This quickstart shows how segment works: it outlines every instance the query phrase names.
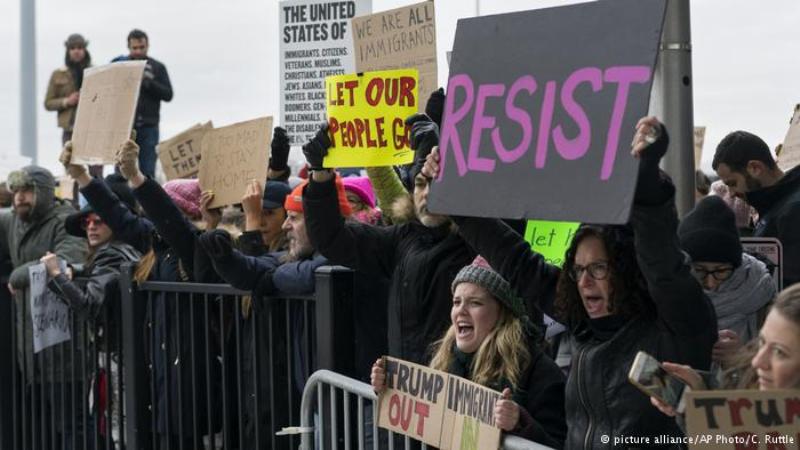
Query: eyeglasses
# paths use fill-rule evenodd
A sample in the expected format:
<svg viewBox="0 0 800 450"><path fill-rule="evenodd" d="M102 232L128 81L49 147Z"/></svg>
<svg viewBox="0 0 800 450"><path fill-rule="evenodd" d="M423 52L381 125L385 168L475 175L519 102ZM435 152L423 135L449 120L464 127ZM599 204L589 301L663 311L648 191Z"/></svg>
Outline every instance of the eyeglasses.
<svg viewBox="0 0 800 450"><path fill-rule="evenodd" d="M609 264L606 262L595 262L587 265L588 266L575 265L569 270L568 274L573 281L578 282L585 271L594 280L604 280L608 277L610 270Z"/></svg>
<svg viewBox="0 0 800 450"><path fill-rule="evenodd" d="M710 275L717 281L726 281L732 276L734 268L730 267L724 267L718 268L714 270L708 270L702 267L698 266L692 266L692 271L695 276L698 280L703 281Z"/></svg>
<svg viewBox="0 0 800 450"><path fill-rule="evenodd" d="M84 217L81 223L82 229L86 230L89 226L99 226L105 223L102 218L96 215L91 215Z"/></svg>

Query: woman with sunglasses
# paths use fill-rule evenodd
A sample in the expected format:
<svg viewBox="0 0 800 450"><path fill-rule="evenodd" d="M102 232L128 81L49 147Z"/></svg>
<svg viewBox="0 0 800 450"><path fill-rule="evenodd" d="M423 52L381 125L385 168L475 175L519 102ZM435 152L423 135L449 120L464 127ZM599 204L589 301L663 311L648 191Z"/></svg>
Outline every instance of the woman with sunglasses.
<svg viewBox="0 0 800 450"><path fill-rule="evenodd" d="M105 437L110 430L110 439L117 443L121 433L120 426L116 421L120 414L118 401L121 379L117 352L121 334L121 327L113 325L121 323L119 275L123 264L139 261L141 254L133 247L115 238L114 233L90 205L67 217L64 226L67 234L88 239L89 253L84 266L75 267L75 275L86 279L85 284L79 286L60 269L57 255L49 252L41 258L50 277L48 287L70 307L76 316L87 321L96 338L98 366L102 369L94 375L93 386L102 386L105 391L92 398L112 398L114 424L108 424L100 431ZM112 190L123 201L133 201L132 195L123 183L109 183ZM95 409L92 413L96 423L98 417L102 417L103 411ZM106 377L106 371L111 371L112 377Z"/></svg>
<svg viewBox="0 0 800 450"><path fill-rule="evenodd" d="M712 354L714 362L728 368L743 345L755 338L766 314L767 307L776 294L775 282L764 263L743 251L736 225L735 214L720 197L710 196L701 200L679 225L678 232L681 248L688 253L692 261L692 273L700 283L713 304L718 321L719 337Z"/></svg>
<svg viewBox="0 0 800 450"><path fill-rule="evenodd" d="M582 225L576 233L566 254L563 270L549 264L519 235L497 219L453 218L466 241L492 265L522 296L565 325L573 336L575 351L567 381L565 405L568 430L565 449L606 448L613 445L619 448L651 447L659 436L683 436L676 423L652 408L649 399L628 381L628 371L637 353L642 350L661 360L675 360L702 368L710 367L712 346L718 337L713 307L692 275L676 238L677 218L674 202L674 186L657 166L666 152L669 140L665 129L653 116L638 121L631 154L640 161L630 225ZM439 173L438 152L432 152L423 172L434 179ZM629 439L621 442L612 440L616 437Z"/></svg>

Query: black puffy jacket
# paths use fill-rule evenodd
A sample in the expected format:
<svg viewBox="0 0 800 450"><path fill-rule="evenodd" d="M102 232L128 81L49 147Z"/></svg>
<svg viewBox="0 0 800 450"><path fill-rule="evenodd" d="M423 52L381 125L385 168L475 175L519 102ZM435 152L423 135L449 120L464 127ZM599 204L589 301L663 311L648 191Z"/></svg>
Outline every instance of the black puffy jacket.
<svg viewBox="0 0 800 450"><path fill-rule="evenodd" d="M334 264L341 264L365 274L389 278L388 309L388 339L389 353L393 356L424 365L430 360L429 346L443 335L450 323L451 284L459 270L474 259L475 254L458 234L453 232L449 225L437 228L429 228L416 221L388 227L380 227L357 223L345 223L339 212L334 180L326 183L310 182L304 191L303 198L307 231L314 247ZM375 314L384 314L385 310L375 305ZM376 304L387 300L375 297Z"/></svg>

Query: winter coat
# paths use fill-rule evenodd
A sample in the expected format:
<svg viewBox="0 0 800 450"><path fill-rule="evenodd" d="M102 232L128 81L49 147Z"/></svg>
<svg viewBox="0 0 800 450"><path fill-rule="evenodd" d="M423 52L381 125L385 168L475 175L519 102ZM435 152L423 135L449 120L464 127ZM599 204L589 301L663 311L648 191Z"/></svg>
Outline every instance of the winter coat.
<svg viewBox="0 0 800 450"><path fill-rule="evenodd" d="M57 111L57 121L58 127L66 131L71 131L73 127L77 110L77 105L73 106L66 106L65 101L70 95L78 90L73 76L69 68L65 65L53 71L49 81L44 104L46 110L51 111Z"/></svg>
<svg viewBox="0 0 800 450"><path fill-rule="evenodd" d="M442 336L450 322L451 296L451 284L459 270L474 259L475 253L449 225L437 228L429 228L416 221L388 227L377 227L359 223L345 222L339 212L334 182L319 183L312 180L304 190L303 199L307 231L314 247L334 264L347 266L367 276L377 276L389 279L388 302L388 349L390 355L424 365L429 359L429 346Z"/></svg>
<svg viewBox="0 0 800 450"><path fill-rule="evenodd" d="M188 294L171 294L159 292L148 302L147 322L143 327L155 385L158 434L178 435L181 421L184 437L193 434L193 414L199 419L197 426L200 432L207 433L209 412L213 430L218 428L221 416L219 394L220 367L216 362L219 351L218 321L215 322L219 310L214 301L204 302L191 301ZM197 230L182 214L159 184L151 179L132 191L149 218L140 217L128 209L101 180L95 179L80 191L96 212L111 228L116 239L122 240L143 253L147 253L152 248L157 256L148 281L186 282L191 280ZM211 333L208 345L211 352L208 365L205 350L192 352L191 343L194 338L194 349L207 349L204 319L207 307L212 323L207 327ZM207 400L207 364L209 368L212 398ZM198 397L193 398L193 387ZM191 319L192 315L195 319L194 328Z"/></svg>
<svg viewBox="0 0 800 450"><path fill-rule="evenodd" d="M787 172L775 185L747 193L746 201L758 211L759 219L755 226L753 237L771 237L780 239L783 249L783 286L787 287L800 281L800 226L800 167L796 167Z"/></svg>
<svg viewBox="0 0 800 450"><path fill-rule="evenodd" d="M627 373L638 351L645 351L661 361L672 361L700 368L709 368L712 347L718 337L713 307L692 275L677 244L677 216L671 199L662 205L650 206L635 205L631 220L634 230L638 262L657 310L657 317L645 317L629 320L608 339L600 339L586 321L568 324L576 344L566 388L566 408L569 428L565 448L602 448L601 436L648 436L652 439L663 434L682 436L673 419L662 414L650 404L650 400L627 380ZM488 219L459 219L459 230L466 240L527 299L534 299L546 314L554 316L553 303L559 269L547 264L542 256L533 252L523 239L499 221Z"/></svg>
<svg viewBox="0 0 800 450"><path fill-rule="evenodd" d="M160 119L160 105L161 101L169 102L173 97L173 91L167 70L164 64L154 58L148 57L146 59L145 76L143 77L139 97L134 124L135 128L144 127L158 127ZM114 59L112 62L125 61L131 60L128 56L121 56ZM152 73L152 78L147 75Z"/></svg>
<svg viewBox="0 0 800 450"><path fill-rule="evenodd" d="M136 262L142 255L130 245L116 241L111 241L100 246L89 264L85 266L83 272L75 275L88 279L83 287L79 286L62 273L49 281L48 288L65 301L76 315L94 325L90 327L94 332L96 336L102 339L102 345L108 349L118 349L118 342L116 336L120 328L121 319L119 276L122 264ZM106 337L105 333L114 333Z"/></svg>
<svg viewBox="0 0 800 450"><path fill-rule="evenodd" d="M14 212L6 212L0 215L0 237L6 240L6 248L14 268L9 277L9 282L17 292L15 297L17 354L20 367L24 372L27 381L42 380L38 367L34 373L33 348L33 340L30 311L29 280L28 270L31 265L39 264L39 260L49 251L54 253L69 264L80 264L86 259L87 248L85 240L67 234L64 227L65 217L76 211L70 204L54 197L55 180L47 170L33 166L22 168L32 179L35 186L35 202L30 215L30 221L22 221ZM71 358L65 358L63 362L61 357L71 349L71 344L82 342L81 327L76 325L76 329L72 330L72 342L68 341L48 348L39 353L47 361L52 361L43 380L49 381L60 380L63 371L67 381L72 379L72 367ZM81 347L77 349L76 357L81 361L84 356ZM0 255L0 260L6 259Z"/></svg>

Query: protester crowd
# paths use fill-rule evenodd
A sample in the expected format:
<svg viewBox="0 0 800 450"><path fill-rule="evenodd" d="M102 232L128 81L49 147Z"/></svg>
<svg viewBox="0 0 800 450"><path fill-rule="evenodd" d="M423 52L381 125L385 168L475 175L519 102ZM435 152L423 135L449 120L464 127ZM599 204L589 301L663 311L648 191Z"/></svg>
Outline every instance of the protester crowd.
<svg viewBox="0 0 800 450"><path fill-rule="evenodd" d="M288 169L289 141L283 128L274 128L267 180L250 180L239 204L223 209L209 208L215 193L202 191L197 180L173 180L161 185L154 179L160 102L173 98L165 66L147 55L148 36L136 29L128 37L130 59L148 58L135 124L136 137L117 149L116 172L103 178L101 170L73 163L70 137L84 69L92 64L82 36L69 35L64 68L54 71L44 104L58 113L58 125L64 129L61 162L87 204L77 211L71 199L56 198L56 178L46 169L32 165L12 172L5 183L13 204L0 212L0 267L16 304L17 361L26 384L51 383L67 391L81 390L79 381L61 373L41 373L33 364L30 330L18 325L28 320L29 266L43 262L51 279L47 286L80 317L120 316L119 276L122 264L135 263L134 280L182 283L226 283L257 296L310 294L315 291L315 270L325 265L342 265L354 270L354 375L383 391L386 375L381 355L389 355L458 375L503 393L493 412L499 429L556 448L602 448L601 436L682 436L685 431L673 407L640 392L628 379L628 370L640 350L664 362L663 368L695 389L749 388L756 389L800 388L800 271L800 169L779 170L765 142L749 132L733 131L717 146L712 165L720 181L705 187L695 209L679 219L674 202L675 187L658 164L670 147L669 130L654 117L640 119L629 157L640 161L632 215L627 225L582 224L568 247L562 268L546 262L514 228L500 219L445 216L429 211L427 195L440 170L438 144L445 91L432 94L424 112L407 119L415 162L405 167L368 168L364 176L346 177L322 166L331 142L326 125L302 148L307 164L306 179L300 180ZM188 377L219 366L177 344L182 340L204 349L212 338L190 321L170 321L189 303L170 300L165 293L146 311L155 341L146 349L156 378L155 425L163 448L198 448L197 436L180 435L170 426L182 413L213 417L199 430L206 435L220 427L219 399L203 397L223 374L202 375L193 393ZM739 239L742 234L779 239L783 247L783 292L778 292L767 260L744 251ZM313 357L298 346L302 309L291 309L289 317L291 356L299 368L313 366ZM245 313L234 319L242 323L244 354L263 357L255 348L268 346ZM544 314L566 327L562 335L545 339ZM180 399L199 395L201 411L180 410ZM82 392L65 408L77 410L86 394ZM295 371L294 389L303 390L302 371ZM103 350L115 352L110 329ZM567 364L554 364L555 355L566 356Z"/></svg>

